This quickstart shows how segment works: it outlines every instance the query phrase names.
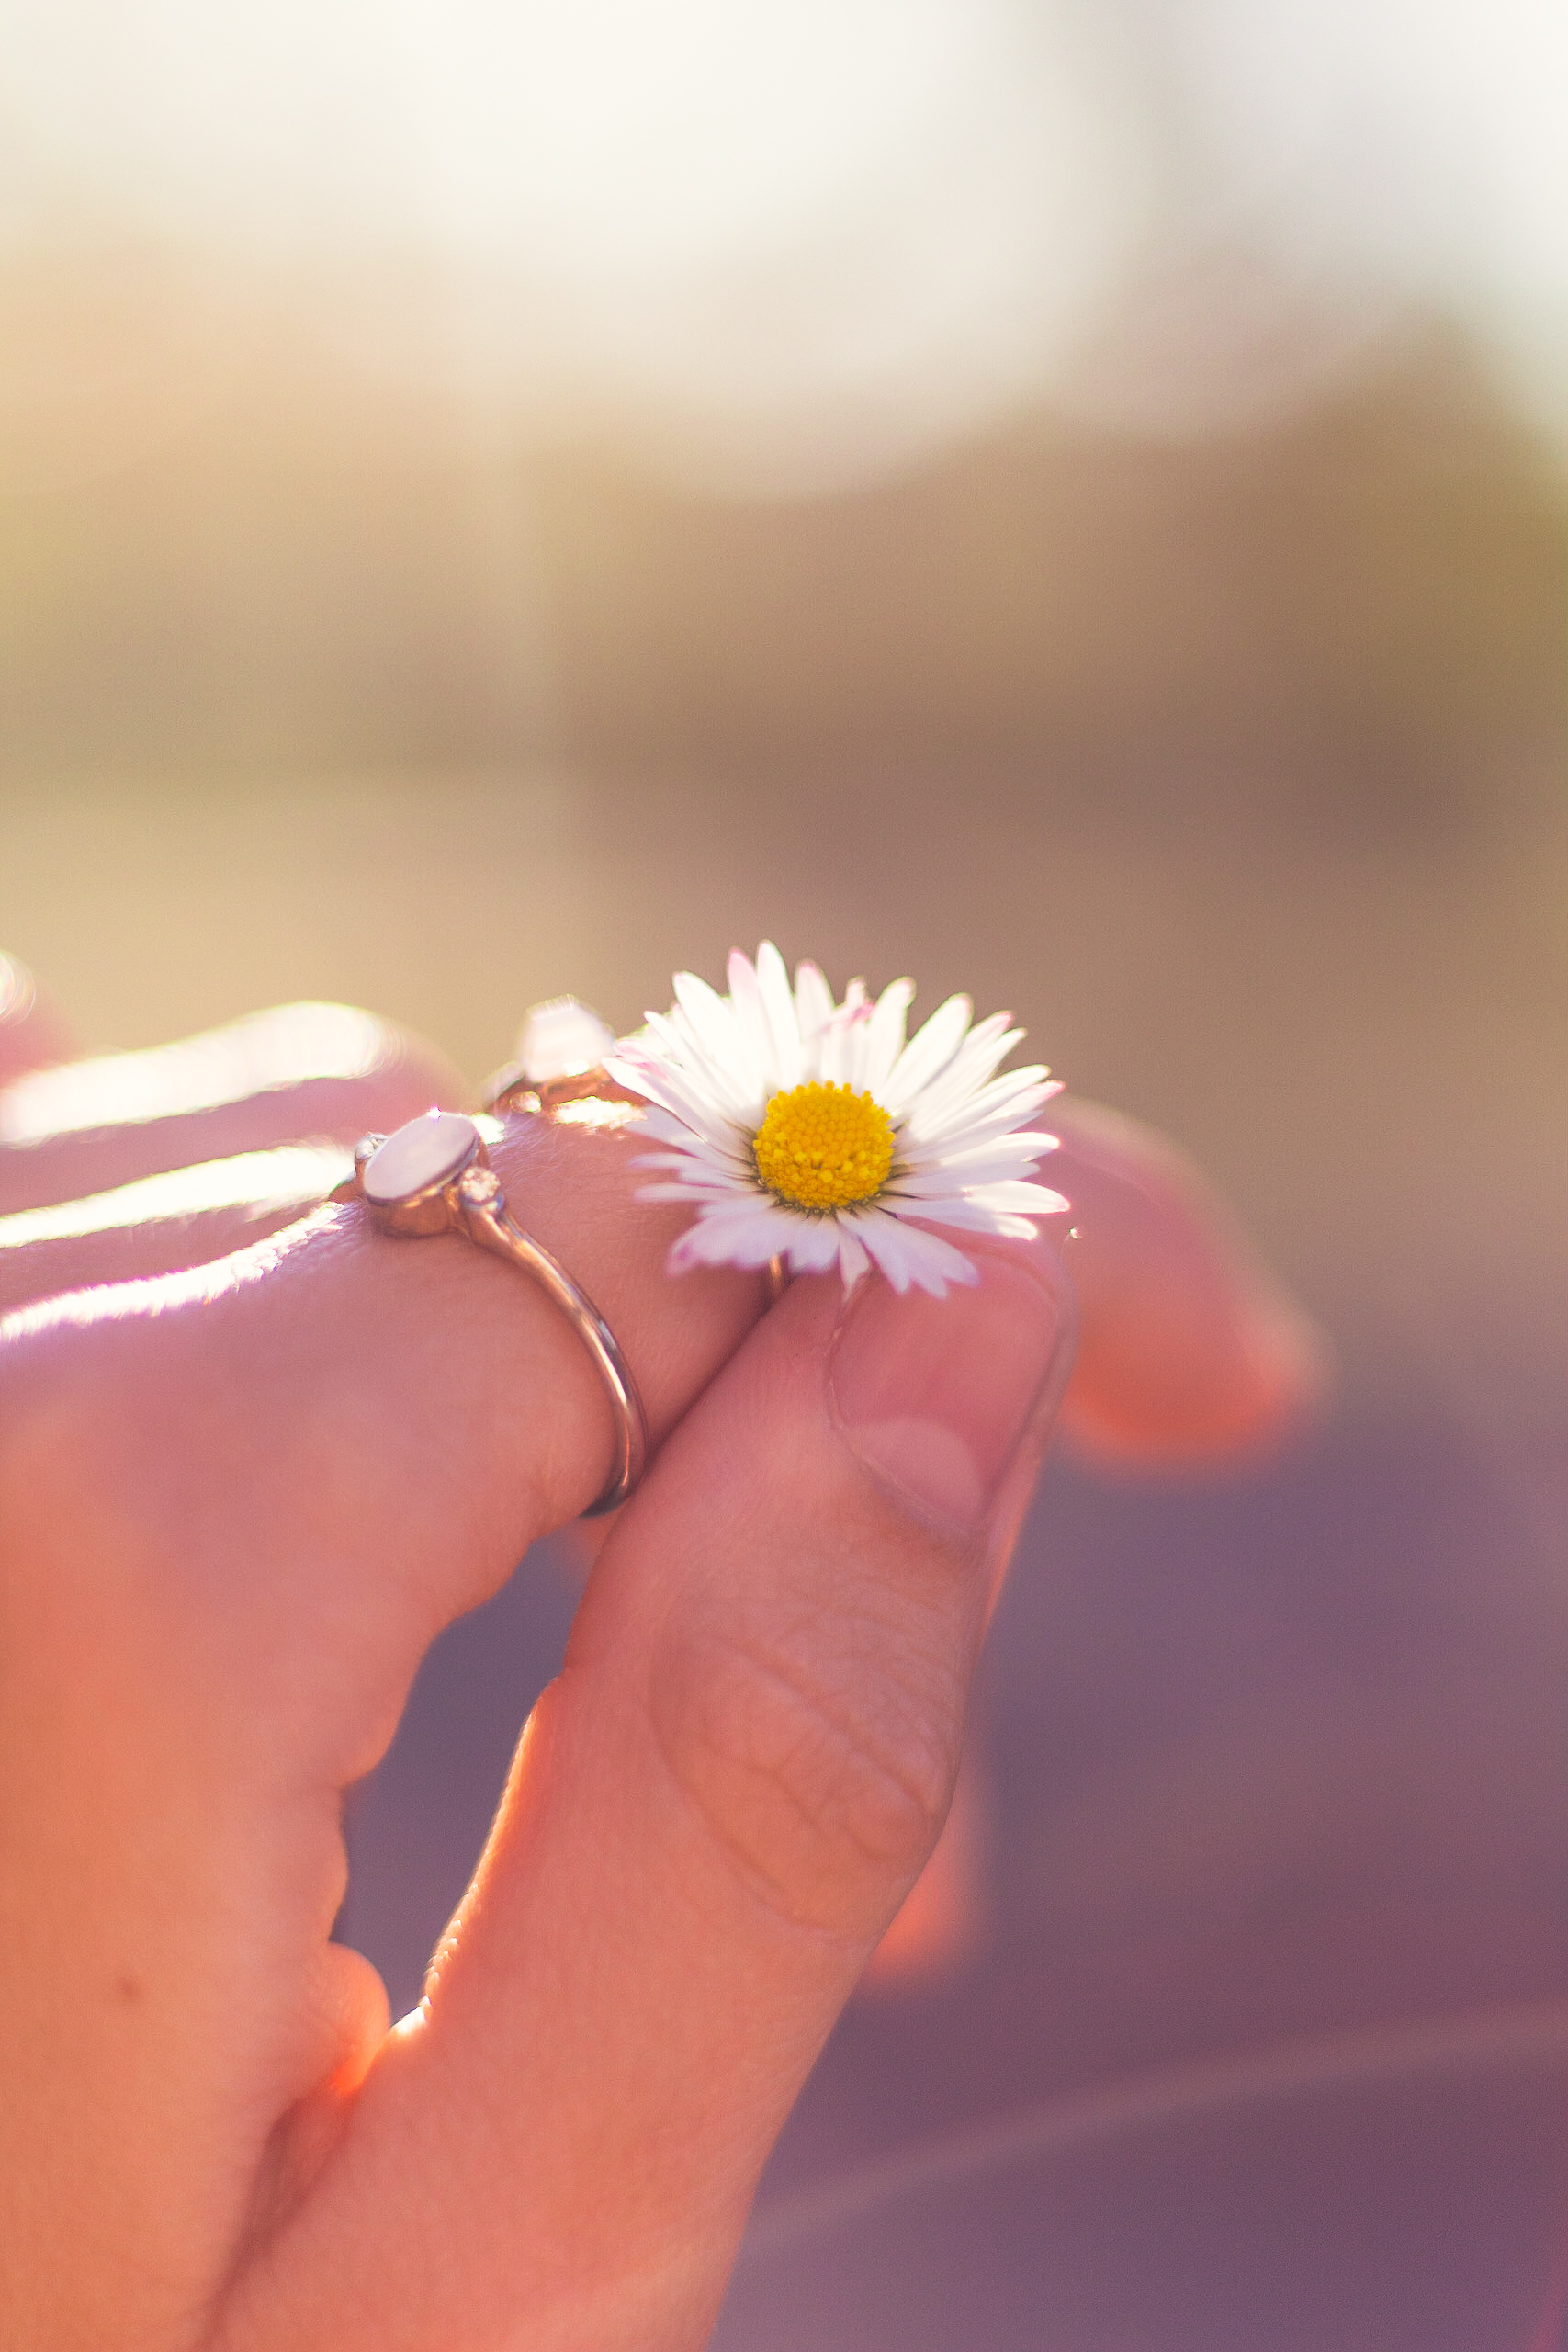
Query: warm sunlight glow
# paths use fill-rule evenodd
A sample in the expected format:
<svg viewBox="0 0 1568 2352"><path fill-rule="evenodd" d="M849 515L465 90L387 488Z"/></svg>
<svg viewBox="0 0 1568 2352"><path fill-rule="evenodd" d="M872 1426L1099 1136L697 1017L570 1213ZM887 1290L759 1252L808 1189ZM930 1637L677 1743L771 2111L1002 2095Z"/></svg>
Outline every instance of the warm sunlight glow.
<svg viewBox="0 0 1568 2352"><path fill-rule="evenodd" d="M755 453L766 439L795 478L854 471L873 445L927 440L1032 379L1079 334L1147 224L1148 179L1136 118L1115 95L1093 28L1074 10L1005 0L412 0L392 12L355 0L205 7L196 0L71 0L41 13L0 1L8 125L20 107L27 137L0 141L0 218L48 240L62 219L291 269L340 285L333 326L402 369L461 372L470 389L517 387L579 419L585 396L621 416L728 420ZM709 430L687 452L722 469L727 458Z"/></svg>
<svg viewBox="0 0 1568 2352"><path fill-rule="evenodd" d="M59 1136L184 1114L241 1101L257 1092L320 1079L355 1080L391 1066L400 1051L395 1033L369 1015L341 1005L303 1003L281 1007L166 1046L73 1062L27 1074L0 1092L0 1143L32 1145Z"/></svg>
<svg viewBox="0 0 1568 2352"><path fill-rule="evenodd" d="M314 286L356 353L488 396L525 391L556 420L600 414L662 443L690 470L743 469L809 488L944 437L1067 371L1146 270L1237 254L1381 309L1434 300L1525 356L1568 349L1568 145L1557 132L1568 16L1535 0L1228 0L1083 9L1065 0L412 0L389 10L362 0L58 0L47 9L0 0L0 249L149 241L243 271L247 260Z"/></svg>
<svg viewBox="0 0 1568 2352"><path fill-rule="evenodd" d="M258 1216L291 1207L307 1208L317 1204L352 1171L352 1154L331 1145L299 1145L243 1154L150 1176L102 1193L0 1216L0 1251L162 1221L183 1219L221 1210L245 1210Z"/></svg>

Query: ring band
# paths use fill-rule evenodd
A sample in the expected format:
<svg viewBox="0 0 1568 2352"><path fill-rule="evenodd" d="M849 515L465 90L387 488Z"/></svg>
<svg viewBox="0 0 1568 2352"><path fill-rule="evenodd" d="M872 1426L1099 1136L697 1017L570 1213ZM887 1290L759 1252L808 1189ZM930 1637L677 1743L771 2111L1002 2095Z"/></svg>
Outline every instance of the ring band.
<svg viewBox="0 0 1568 2352"><path fill-rule="evenodd" d="M641 1478L649 1453L646 1416L634 1377L614 1334L591 1300L547 1250L513 1219L476 1124L460 1114L433 1110L387 1136L367 1135L355 1148L354 1179L333 1197L360 1199L380 1230L410 1238L456 1230L532 1277L566 1316L592 1358L611 1405L616 1433L616 1453L609 1479L583 1517L600 1516L622 1504Z"/></svg>

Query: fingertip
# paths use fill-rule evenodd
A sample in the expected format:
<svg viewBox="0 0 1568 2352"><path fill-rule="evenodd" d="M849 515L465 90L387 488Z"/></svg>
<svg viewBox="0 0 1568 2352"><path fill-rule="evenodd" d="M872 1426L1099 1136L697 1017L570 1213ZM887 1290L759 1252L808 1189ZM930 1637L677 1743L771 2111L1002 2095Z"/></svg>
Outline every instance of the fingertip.
<svg viewBox="0 0 1568 2352"><path fill-rule="evenodd" d="M1071 1451L1099 1470L1127 1475L1201 1475L1261 1464L1309 1430L1325 1408L1333 1385L1333 1355L1322 1335L1303 1315L1288 1312L1220 1326L1207 1335L1177 1334L1164 1361L1157 1358L1158 1334L1151 1334L1147 1362L1135 1366L1121 1350L1097 1351L1092 1335L1063 1405L1059 1428Z"/></svg>
<svg viewBox="0 0 1568 2352"><path fill-rule="evenodd" d="M976 1530L984 1522L1043 1399L1060 1388L1054 1376L1071 1340L1071 1309L1043 1253L1017 1245L984 1251L966 1285L940 1299L918 1289L897 1294L880 1279L872 1280L844 1306L827 1368L829 1392L839 1431L861 1464L897 1497L958 1528Z"/></svg>
<svg viewBox="0 0 1568 2352"><path fill-rule="evenodd" d="M1074 1102L1062 1108L1064 1181L1073 1199L1073 1229L1063 1252L1081 1304L1077 1360L1060 1415L1063 1432L1075 1450L1099 1466L1131 1473L1219 1470L1267 1456L1302 1431L1321 1409L1332 1385L1332 1354L1321 1332L1261 1261L1232 1216L1192 1164L1164 1138L1102 1106Z"/></svg>

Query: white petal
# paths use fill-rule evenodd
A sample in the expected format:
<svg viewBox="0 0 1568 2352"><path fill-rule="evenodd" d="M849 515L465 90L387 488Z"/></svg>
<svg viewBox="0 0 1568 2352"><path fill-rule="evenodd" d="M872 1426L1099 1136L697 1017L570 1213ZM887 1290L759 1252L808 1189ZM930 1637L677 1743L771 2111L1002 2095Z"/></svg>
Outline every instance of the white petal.
<svg viewBox="0 0 1568 2352"><path fill-rule="evenodd" d="M910 1202L898 1210L897 1203L890 1204L905 1217L966 1230L1005 1233L1020 1238L1032 1238L1035 1231L1028 1217L1057 1213L1053 1204L1060 1196L1043 1195L1026 1215L1021 1209L994 1207L965 1194L950 1198Z"/></svg>
<svg viewBox="0 0 1568 2352"><path fill-rule="evenodd" d="M611 1076L656 1104L682 1129L717 1142L734 1131L735 1121L730 1112L717 1103L695 1099L682 1076L667 1067L618 1055L606 1068Z"/></svg>
<svg viewBox="0 0 1568 2352"><path fill-rule="evenodd" d="M671 1066L712 1079L711 1060L701 1035L678 1003L664 1015L649 1014L645 1031L654 1051Z"/></svg>
<svg viewBox="0 0 1568 2352"><path fill-rule="evenodd" d="M894 1289L901 1295L908 1290L911 1279L908 1253L905 1247L905 1231L895 1219L874 1211L865 1211L840 1220L866 1250Z"/></svg>
<svg viewBox="0 0 1568 2352"><path fill-rule="evenodd" d="M665 1155L652 1154L639 1157L633 1164L642 1166L676 1166L691 1175L751 1190L759 1188L754 1160L750 1153L728 1150L692 1135L676 1150Z"/></svg>
<svg viewBox="0 0 1568 2352"><path fill-rule="evenodd" d="M682 1151L672 1150L635 1156L630 1164L637 1169L661 1169L673 1170L685 1179L728 1186L745 1181L743 1175L716 1158L695 1148Z"/></svg>
<svg viewBox="0 0 1568 2352"><path fill-rule="evenodd" d="M993 1182L1032 1175L1043 1152L1036 1139L1010 1134L990 1138L961 1154L930 1153L924 1159L911 1159L886 1188L900 1196L918 1197L968 1192ZM1008 1147L1017 1142L1023 1148L1010 1152Z"/></svg>
<svg viewBox="0 0 1568 2352"><path fill-rule="evenodd" d="M695 1181L755 1186L754 1173L746 1164L739 1162L694 1137L690 1137L686 1148L639 1155L630 1163L637 1167L671 1169Z"/></svg>
<svg viewBox="0 0 1568 2352"><path fill-rule="evenodd" d="M869 1091L880 1100L883 1088L904 1049L907 1011L915 992L913 983L906 978L894 981L882 991L865 1032L860 1069L856 1081L857 1091Z"/></svg>
<svg viewBox="0 0 1568 2352"><path fill-rule="evenodd" d="M867 999L863 982L852 982L843 1005L839 1008L822 1036L819 1048L819 1073L824 1082L847 1084L855 1091L864 1091L864 1073L870 1029L875 1011Z"/></svg>
<svg viewBox="0 0 1568 2352"><path fill-rule="evenodd" d="M694 1202L703 1205L721 1204L735 1197L733 1193L695 1182L673 1181L662 1181L639 1187L634 1196L638 1202L652 1204L680 1200Z"/></svg>
<svg viewBox="0 0 1568 2352"><path fill-rule="evenodd" d="M937 1298L944 1296L947 1282L971 1285L978 1281L978 1273L968 1259L939 1236L924 1231L910 1223L889 1216L878 1216L874 1230L863 1230L862 1238L886 1271L886 1257L897 1249L906 1279L894 1284L902 1290L910 1280Z"/></svg>
<svg viewBox="0 0 1568 2352"><path fill-rule="evenodd" d="M1014 1167L1023 1160L1039 1158L1053 1148L1057 1139L1031 1129L1007 1128L972 1142L955 1143L944 1138L907 1146L897 1163L914 1171L944 1168L969 1168L991 1158Z"/></svg>
<svg viewBox="0 0 1568 2352"><path fill-rule="evenodd" d="M1030 1129L1010 1129L970 1145L942 1148L940 1154L941 1163L963 1172L964 1182L984 1181L976 1171L985 1164L998 1165L1006 1172L1019 1173L1060 1146L1058 1137Z"/></svg>
<svg viewBox="0 0 1568 2352"><path fill-rule="evenodd" d="M944 1165L960 1154L971 1151L981 1152L996 1148L1003 1138L1015 1133L1033 1132L1015 1125L1015 1118L1028 1119L1034 1114L1027 1107L1018 1113L1003 1111L984 1121L978 1121L910 1149L906 1148L899 1163L912 1169Z"/></svg>
<svg viewBox="0 0 1568 2352"><path fill-rule="evenodd" d="M830 1217L813 1217L792 1221L793 1229L787 1250L791 1266L796 1273L827 1272L831 1269L840 1255L840 1237L836 1221Z"/></svg>
<svg viewBox="0 0 1568 2352"><path fill-rule="evenodd" d="M970 1031L945 1065L929 1073L919 1090L911 1090L901 1075L897 1080L904 1091L904 1108L911 1114L919 1102L924 1117L938 1116L970 1094L989 1078L1005 1057L1025 1034L1020 1029L1009 1029L1006 1015L992 1016Z"/></svg>
<svg viewBox="0 0 1568 2352"><path fill-rule="evenodd" d="M729 1154L694 1136L688 1136L680 1147L636 1156L631 1164L636 1167L673 1169L692 1179L757 1190L754 1164L750 1159Z"/></svg>
<svg viewBox="0 0 1568 2352"><path fill-rule="evenodd" d="M704 1224L746 1225L766 1229L774 1234L774 1248L783 1247L783 1239L803 1223L810 1222L765 1193L753 1193L747 1195L735 1195L704 1213Z"/></svg>
<svg viewBox="0 0 1568 2352"><path fill-rule="evenodd" d="M944 1074L931 1088L924 1090L911 1111L909 1124L923 1133L934 1132L953 1119L986 1110L1015 1095L1026 1092L1044 1082L1045 1075L1043 1066L1026 1065L981 1082L965 1081L961 1087L953 1082L953 1073Z"/></svg>
<svg viewBox="0 0 1568 2352"><path fill-rule="evenodd" d="M737 1089L761 1091L766 1080L754 1055L750 1052L744 1031L731 1005L697 975L682 971L673 978L678 1003L708 1057Z"/></svg>
<svg viewBox="0 0 1568 2352"><path fill-rule="evenodd" d="M981 1206L998 1211L1032 1216L1055 1215L1066 1210L1070 1204L1066 1197L1049 1187L1015 1179L1005 1179L966 1189L966 1196Z"/></svg>
<svg viewBox="0 0 1568 2352"><path fill-rule="evenodd" d="M1027 1123L1057 1088L1028 1070L1005 1074L965 1098L936 1111L922 1098L905 1126L911 1142L973 1141L987 1131L1001 1133Z"/></svg>
<svg viewBox="0 0 1568 2352"><path fill-rule="evenodd" d="M702 1069L705 1059L700 1037L677 1005L667 1013L649 1012L640 1040L626 1041L629 1050L639 1050L656 1059L681 1067Z"/></svg>
<svg viewBox="0 0 1568 2352"><path fill-rule="evenodd" d="M811 961L803 961L796 968L795 997L798 1023L803 1043L809 1046L832 1016L834 1006L831 992L818 967Z"/></svg>
<svg viewBox="0 0 1568 2352"><path fill-rule="evenodd" d="M1039 1238L1037 1227L1026 1216L981 1208L971 1203L921 1207L917 1214L929 1223L966 1233L977 1233L1032 1243Z"/></svg>
<svg viewBox="0 0 1568 2352"><path fill-rule="evenodd" d="M667 1039L652 1035L647 1046L624 1046L615 1058L617 1067L680 1090L682 1097L714 1118L734 1119L744 1115L739 1102L739 1090L694 1039L689 1045L671 1028ZM639 1091L652 1091L644 1082Z"/></svg>
<svg viewBox="0 0 1568 2352"><path fill-rule="evenodd" d="M719 1153L725 1148L718 1135L694 1129L689 1123L660 1108L649 1108L643 1115L638 1139L663 1145L672 1145L683 1149L700 1149Z"/></svg>
<svg viewBox="0 0 1568 2352"><path fill-rule="evenodd" d="M618 1058L626 1068L643 1073L640 1087L646 1092L678 1097L675 1115L683 1115L686 1106L702 1120L712 1125L754 1124L760 1114L751 1108L760 1096L760 1087L753 1082L749 1092L727 1075L698 1044L690 1050L672 1045L669 1051L628 1052Z"/></svg>
<svg viewBox="0 0 1568 2352"><path fill-rule="evenodd" d="M795 1221L778 1214L769 1205L756 1204L746 1210L728 1210L700 1216L672 1245L667 1262L671 1272L688 1271L693 1265L731 1263L750 1268L761 1267L787 1248L794 1235Z"/></svg>
<svg viewBox="0 0 1568 2352"><path fill-rule="evenodd" d="M897 1057L878 1097L895 1116L901 1116L921 1091L949 1064L965 1037L972 1013L972 1002L965 995L952 996L933 1012Z"/></svg>
<svg viewBox="0 0 1568 2352"><path fill-rule="evenodd" d="M952 1061L910 1104L908 1117L923 1132L937 1132L953 1119L963 1115L966 1106L984 1095L988 1085L1037 1084L1047 1076L1043 1066L1030 1065L992 1077L999 1059L1018 1042L1021 1031L1005 1032L984 1047L972 1053L973 1037L965 1041Z"/></svg>
<svg viewBox="0 0 1568 2352"><path fill-rule="evenodd" d="M756 968L759 986L773 1040L776 1088L786 1091L800 1082L802 1072L801 1027L783 959L773 943L765 941L759 947Z"/></svg>
<svg viewBox="0 0 1568 2352"><path fill-rule="evenodd" d="M846 1083L853 1055L852 1033L856 1022L847 1016L847 1007L840 1007L817 1041L817 1076L823 1084Z"/></svg>
<svg viewBox="0 0 1568 2352"><path fill-rule="evenodd" d="M852 1289L869 1270L870 1261L866 1249L845 1220L840 1219L838 1224L839 1242L839 1264L845 1292Z"/></svg>
<svg viewBox="0 0 1568 2352"><path fill-rule="evenodd" d="M929 1199L965 1197L986 1185L1019 1177L1020 1169L1004 1165L992 1170L957 1171L941 1167L907 1174L886 1186L885 1198L890 1202L897 1200L916 1204ZM1025 1172L1032 1170L1033 1161L1025 1162Z"/></svg>
<svg viewBox="0 0 1568 2352"><path fill-rule="evenodd" d="M752 1057L771 1092L776 1086L776 1061L769 1021L755 970L748 958L739 949L730 953L728 969L730 1001Z"/></svg>

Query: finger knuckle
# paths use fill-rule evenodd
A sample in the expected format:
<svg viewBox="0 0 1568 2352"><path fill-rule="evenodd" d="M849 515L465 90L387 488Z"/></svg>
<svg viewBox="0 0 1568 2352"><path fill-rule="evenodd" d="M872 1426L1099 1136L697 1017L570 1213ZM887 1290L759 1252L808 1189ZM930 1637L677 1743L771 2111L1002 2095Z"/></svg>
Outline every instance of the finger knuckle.
<svg viewBox="0 0 1568 2352"><path fill-rule="evenodd" d="M886 1624L840 1610L829 1642L819 1621L786 1625L694 1629L656 1691L655 1711L666 1762L716 1840L764 1900L797 1923L856 1938L876 1934L931 1852L945 1816L956 1771L964 1693L939 1637L923 1644L906 1624L890 1643Z"/></svg>

